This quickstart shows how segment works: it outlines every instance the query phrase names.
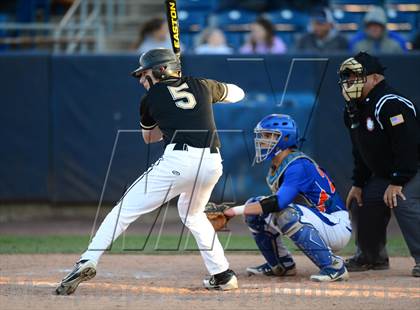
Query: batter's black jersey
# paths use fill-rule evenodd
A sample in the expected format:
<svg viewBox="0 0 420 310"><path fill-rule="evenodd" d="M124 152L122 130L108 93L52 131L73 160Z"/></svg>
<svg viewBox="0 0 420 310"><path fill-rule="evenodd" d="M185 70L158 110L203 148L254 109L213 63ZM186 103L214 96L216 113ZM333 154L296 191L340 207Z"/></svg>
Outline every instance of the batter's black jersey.
<svg viewBox="0 0 420 310"><path fill-rule="evenodd" d="M374 87L365 99L358 103L358 115L359 127L351 129L350 119L346 110L344 114L345 123L349 129L353 146L354 167L353 174L354 186L363 187L372 174L381 177L391 179L391 184L404 185L416 174L420 158L420 120L419 109L408 99L398 93L383 81Z"/></svg>
<svg viewBox="0 0 420 310"><path fill-rule="evenodd" d="M143 129L150 130L158 125L162 132L165 144L174 143L184 143L194 147L204 148L205 147L220 147L220 143L216 129L213 113L212 104L218 102L223 101L227 95L227 88L226 84L212 80L189 77L167 79L153 85L141 100L140 107L140 124Z"/></svg>

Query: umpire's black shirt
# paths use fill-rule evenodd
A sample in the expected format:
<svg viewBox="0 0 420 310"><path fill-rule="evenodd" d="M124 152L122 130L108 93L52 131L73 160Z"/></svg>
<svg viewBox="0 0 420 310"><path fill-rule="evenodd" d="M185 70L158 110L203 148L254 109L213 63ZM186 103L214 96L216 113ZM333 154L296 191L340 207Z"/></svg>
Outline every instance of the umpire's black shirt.
<svg viewBox="0 0 420 310"><path fill-rule="evenodd" d="M419 109L408 99L402 96L395 91L383 80L373 88L365 99L358 103L358 118L360 126L351 130L349 117L346 110L344 114L345 123L350 132L353 148L354 165L353 176L354 186L363 187L372 175L390 179L391 184L403 186L417 173L417 166L420 159L420 122Z"/></svg>
<svg viewBox="0 0 420 310"><path fill-rule="evenodd" d="M220 147L220 142L217 133L213 114L212 103L223 101L227 94L227 88L225 84L213 80L189 77L184 77L180 78L172 78L161 81L153 85L141 100L140 109L140 124L143 129L150 130L158 125L162 133L165 144L174 143L184 143L194 147L202 148L207 147Z"/></svg>

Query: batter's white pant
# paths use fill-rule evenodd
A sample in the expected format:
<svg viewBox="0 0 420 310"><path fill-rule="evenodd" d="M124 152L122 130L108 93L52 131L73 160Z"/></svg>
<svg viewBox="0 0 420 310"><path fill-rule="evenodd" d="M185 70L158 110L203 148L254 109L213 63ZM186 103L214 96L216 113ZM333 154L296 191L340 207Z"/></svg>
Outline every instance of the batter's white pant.
<svg viewBox="0 0 420 310"><path fill-rule="evenodd" d="M210 153L210 149L195 148L188 146L188 150L173 150L175 144L169 144L166 148L162 157L131 185L121 199L103 221L86 252L82 254L82 259L90 259L97 262L103 253L120 234L134 221L141 215L153 211L169 200L179 195L178 206L178 212L182 221L191 232L195 238L208 271L212 275L225 271L230 267L224 255L224 251L212 226L203 211L210 198L211 193L215 185L222 174L222 160L219 153Z"/></svg>
<svg viewBox="0 0 420 310"><path fill-rule="evenodd" d="M319 233L322 238L331 249L334 252L341 250L347 245L351 237L351 222L347 211L339 211L328 214L326 213L316 212L305 206L295 204L294 206L300 210L302 214L300 220L303 223L311 224ZM276 213L271 213L265 220L271 230L282 234L280 227L276 226L276 220L272 217L276 217ZM287 255L289 253L281 241L282 238L277 238L278 242L277 242L279 254L281 256Z"/></svg>

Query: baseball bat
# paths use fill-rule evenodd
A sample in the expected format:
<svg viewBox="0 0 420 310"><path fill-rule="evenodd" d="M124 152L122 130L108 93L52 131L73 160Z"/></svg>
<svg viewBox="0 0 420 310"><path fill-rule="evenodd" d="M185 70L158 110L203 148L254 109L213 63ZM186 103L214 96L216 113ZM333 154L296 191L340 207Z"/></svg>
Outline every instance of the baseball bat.
<svg viewBox="0 0 420 310"><path fill-rule="evenodd" d="M178 56L176 57L180 58L181 51L180 44L180 35L178 19L178 14L176 4L176 0L165 0L166 10L167 19L170 36L173 52Z"/></svg>

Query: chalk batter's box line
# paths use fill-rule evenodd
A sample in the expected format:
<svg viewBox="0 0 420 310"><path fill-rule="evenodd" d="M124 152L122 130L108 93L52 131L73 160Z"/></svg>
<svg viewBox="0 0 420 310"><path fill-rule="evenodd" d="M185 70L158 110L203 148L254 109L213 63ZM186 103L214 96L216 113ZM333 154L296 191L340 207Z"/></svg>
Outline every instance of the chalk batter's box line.
<svg viewBox="0 0 420 310"><path fill-rule="evenodd" d="M246 294L266 294L271 295L276 294L280 295L301 296L310 296L331 298L332 297L352 297L386 299L400 299L405 298L416 299L420 299L420 288L386 287L365 285L333 284L314 284L308 283L304 285L297 283L287 283L288 287L284 287L286 283L268 286L263 284L245 284L236 290L222 293L235 295ZM82 287L92 289L116 291L124 291L136 293L147 293L189 295L202 295L211 294L212 292L199 288L192 289L186 288L179 288L159 286L142 286L122 284L98 282L92 283L83 283ZM28 279L20 280L7 277L0 277L0 285L30 286L37 287L55 287L58 283L44 280L32 280Z"/></svg>

